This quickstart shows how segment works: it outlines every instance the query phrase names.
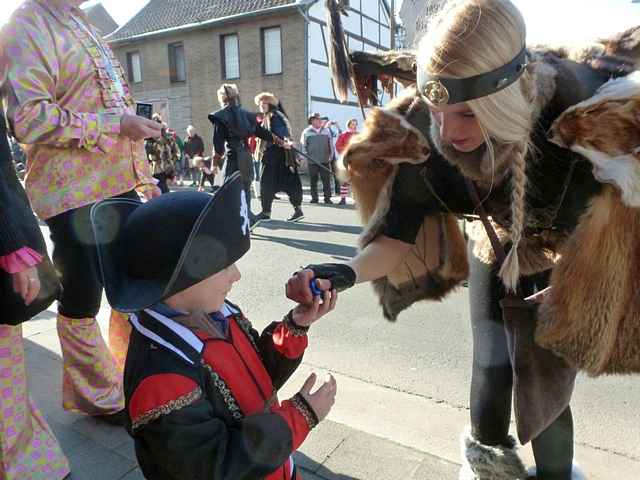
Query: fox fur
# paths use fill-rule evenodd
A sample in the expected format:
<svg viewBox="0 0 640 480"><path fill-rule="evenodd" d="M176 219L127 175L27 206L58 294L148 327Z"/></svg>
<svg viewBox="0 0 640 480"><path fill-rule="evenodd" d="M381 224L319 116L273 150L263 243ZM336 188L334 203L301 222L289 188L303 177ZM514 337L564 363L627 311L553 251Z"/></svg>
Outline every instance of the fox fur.
<svg viewBox="0 0 640 480"><path fill-rule="evenodd" d="M553 124L550 134L553 141L583 155L593 163L595 177L606 185L604 190L592 203L563 249L561 260L553 272L551 281L552 289L540 309L536 339L541 345L562 355L568 362L594 376L603 374L640 373L640 98L640 72L627 77L608 82L591 98L567 110Z"/></svg>
<svg viewBox="0 0 640 480"><path fill-rule="evenodd" d="M432 151L427 138L429 116L426 104L417 98L415 88L409 88L385 107L372 109L365 122L362 132L352 138L343 156L347 180L351 183L360 216L365 228L359 242L362 249L380 234L390 205L393 184L400 162L421 163L427 161ZM394 321L398 313L419 299L440 299L468 276L468 264L465 241L453 215L436 215L427 217L418 235L416 243L400 267L383 279L374 282L374 289L379 295L385 317Z"/></svg>

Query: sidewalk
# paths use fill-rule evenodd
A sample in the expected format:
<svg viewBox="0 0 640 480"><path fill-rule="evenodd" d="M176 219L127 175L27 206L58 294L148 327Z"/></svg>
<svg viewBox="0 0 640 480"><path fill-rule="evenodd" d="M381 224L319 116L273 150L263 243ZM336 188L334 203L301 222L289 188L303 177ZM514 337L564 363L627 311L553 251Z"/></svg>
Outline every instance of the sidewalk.
<svg viewBox="0 0 640 480"><path fill-rule="evenodd" d="M30 393L53 429L71 463L72 469L71 480L140 480L145 479L137 466L132 440L123 428L109 425L90 418L66 412L61 408L61 359L55 325L55 312L45 311L35 319L23 325ZM295 461L301 469L306 480L444 480L457 478L458 465L428 454L332 421L326 420L313 431L301 449L295 456ZM101 328L105 329L106 312L101 312L100 318Z"/></svg>

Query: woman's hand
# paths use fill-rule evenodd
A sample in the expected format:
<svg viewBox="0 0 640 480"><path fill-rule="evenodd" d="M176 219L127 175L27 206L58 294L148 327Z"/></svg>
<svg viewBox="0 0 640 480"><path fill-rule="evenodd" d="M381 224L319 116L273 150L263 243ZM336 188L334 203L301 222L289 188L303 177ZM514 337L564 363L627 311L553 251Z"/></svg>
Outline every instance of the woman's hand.
<svg viewBox="0 0 640 480"><path fill-rule="evenodd" d="M336 290L325 289L322 294L322 303L320 295L315 296L310 304L299 304L292 312L292 318L295 325L302 327L308 327L325 315L334 309L336 304L338 295ZM323 282L328 283L330 288L330 282L323 280L316 280L321 285L326 286Z"/></svg>
<svg viewBox="0 0 640 480"><path fill-rule="evenodd" d="M328 377L320 387L312 394L311 391L316 382L316 374L312 373L305 382L299 393L305 399L316 415L319 421L322 421L329 413L334 403L337 390L337 385L335 379L329 373Z"/></svg>
<svg viewBox="0 0 640 480"><path fill-rule="evenodd" d="M162 124L137 115L123 114L120 121L120 135L135 140L141 140L147 138L157 138L161 136Z"/></svg>
<svg viewBox="0 0 640 480"><path fill-rule="evenodd" d="M157 185L149 185L143 192L143 194L144 198L148 201L154 198L159 197L162 193L160 189Z"/></svg>
<svg viewBox="0 0 640 480"><path fill-rule="evenodd" d="M25 303L25 305L30 305L37 297L41 287L37 271L35 267L30 267L25 270L12 274L13 286L14 291L21 296Z"/></svg>

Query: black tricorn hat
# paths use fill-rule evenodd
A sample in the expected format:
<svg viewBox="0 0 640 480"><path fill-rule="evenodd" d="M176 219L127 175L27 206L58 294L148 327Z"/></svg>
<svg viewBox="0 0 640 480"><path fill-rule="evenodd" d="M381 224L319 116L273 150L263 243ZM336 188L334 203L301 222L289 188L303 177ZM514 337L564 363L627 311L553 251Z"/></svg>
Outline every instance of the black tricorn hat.
<svg viewBox="0 0 640 480"><path fill-rule="evenodd" d="M248 251L250 244L248 209L239 174L234 174L214 195L192 191L166 194L145 203L129 199L106 199L94 205L91 210L91 220L96 240L99 263L107 297L112 307L123 312L139 311L184 290L233 264Z"/></svg>

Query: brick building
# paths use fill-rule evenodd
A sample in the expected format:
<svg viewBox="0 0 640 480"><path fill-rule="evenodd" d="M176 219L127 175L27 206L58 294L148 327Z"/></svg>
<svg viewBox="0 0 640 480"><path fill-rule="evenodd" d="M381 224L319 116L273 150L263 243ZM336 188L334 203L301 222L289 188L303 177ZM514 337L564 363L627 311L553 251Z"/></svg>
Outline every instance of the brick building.
<svg viewBox="0 0 640 480"><path fill-rule="evenodd" d="M323 0L150 0L148 4L128 22L106 38L126 70L136 100L154 104L154 111L161 113L168 124L182 135L189 124L194 125L205 141L209 150L211 146L211 128L206 114L218 108L216 92L222 82L237 83L245 108L256 110L252 99L259 91L271 91L281 99L294 127L295 139L307 125L308 112L319 111L345 124L347 119L360 113L353 97L347 105L341 105L336 98L330 79L326 55L327 36ZM350 48L371 51L385 50L390 47L389 10L386 0L350 0L349 16L345 22Z"/></svg>

